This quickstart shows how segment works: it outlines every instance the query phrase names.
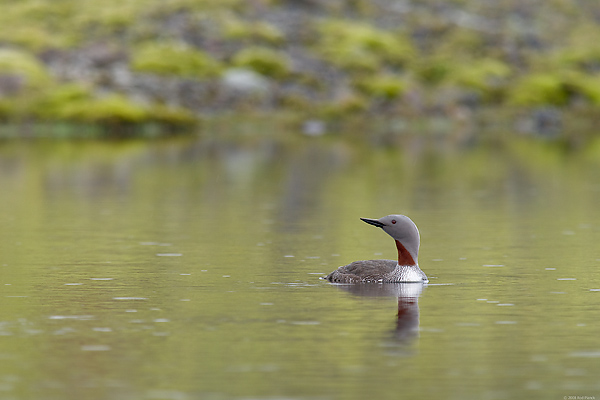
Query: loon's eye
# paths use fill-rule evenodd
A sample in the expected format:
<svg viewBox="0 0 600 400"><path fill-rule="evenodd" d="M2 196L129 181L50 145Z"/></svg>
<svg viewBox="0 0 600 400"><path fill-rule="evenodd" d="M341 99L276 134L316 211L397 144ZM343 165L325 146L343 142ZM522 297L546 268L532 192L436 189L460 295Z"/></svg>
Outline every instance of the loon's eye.
<svg viewBox="0 0 600 400"><path fill-rule="evenodd" d="M396 220L395 219L391 221L392 224L396 224Z"/></svg>

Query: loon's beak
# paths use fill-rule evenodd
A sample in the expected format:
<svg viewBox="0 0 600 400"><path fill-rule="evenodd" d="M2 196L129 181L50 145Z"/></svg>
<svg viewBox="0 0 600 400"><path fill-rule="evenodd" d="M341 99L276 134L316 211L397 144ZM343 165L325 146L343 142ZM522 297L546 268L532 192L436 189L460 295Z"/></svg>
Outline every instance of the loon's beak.
<svg viewBox="0 0 600 400"><path fill-rule="evenodd" d="M360 218L363 221L374 226L382 228L382 227L386 226L385 224L376 219Z"/></svg>

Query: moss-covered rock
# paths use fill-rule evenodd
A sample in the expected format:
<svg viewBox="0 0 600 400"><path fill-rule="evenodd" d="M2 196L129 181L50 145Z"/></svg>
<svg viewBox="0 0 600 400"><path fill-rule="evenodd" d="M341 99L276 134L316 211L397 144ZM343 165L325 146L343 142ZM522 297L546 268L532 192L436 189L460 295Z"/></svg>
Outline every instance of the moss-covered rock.
<svg viewBox="0 0 600 400"><path fill-rule="evenodd" d="M65 20L72 22L72 17L82 9L67 1L53 2L26 0L25 1L0 3L3 11L0 15L0 42L21 46L30 50L37 51L49 48L65 48L75 45L78 37L77 29L72 29L72 24L65 24Z"/></svg>
<svg viewBox="0 0 600 400"><path fill-rule="evenodd" d="M169 42L156 43L154 42L148 42L137 47L133 52L131 59L131 68L136 71L168 76L177 76L189 78L204 79L218 75L220 66L219 62L205 52L199 50L185 45L181 43Z"/></svg>
<svg viewBox="0 0 600 400"><path fill-rule="evenodd" d="M282 78L289 74L290 70L290 62L286 54L269 48L256 46L257 47L248 47L243 49L234 55L231 62L234 66L253 70L265 76L275 78Z"/></svg>
<svg viewBox="0 0 600 400"><path fill-rule="evenodd" d="M79 121L93 123L137 123L142 122L150 116L146 108L133 102L121 94L111 94L98 98L91 98L86 101L82 101L72 104L68 111L71 115L71 118Z"/></svg>
<svg viewBox="0 0 600 400"><path fill-rule="evenodd" d="M0 118L4 120L17 120L29 117L35 108L37 98L45 91L54 84L54 80L45 67L37 58L26 52L14 49L0 49Z"/></svg>
<svg viewBox="0 0 600 400"><path fill-rule="evenodd" d="M571 34L566 46L555 50L550 57L552 66L556 68L563 69L567 68L572 69L579 69L583 71L587 71L596 72L600 71L600 41L597 39L600 38L600 27L596 24L586 24L576 28Z"/></svg>
<svg viewBox="0 0 600 400"><path fill-rule="evenodd" d="M375 72L386 64L395 67L401 67L414 58L415 52L409 40L401 34L379 29L367 24L354 21L330 20L318 24L317 29L319 36L316 46L316 51L326 60L334 65L349 71L366 72Z"/></svg>
<svg viewBox="0 0 600 400"><path fill-rule="evenodd" d="M369 107L369 103L368 99L355 92L349 92L333 101L321 105L316 111L324 117L337 117L349 114L350 113L365 112Z"/></svg>
<svg viewBox="0 0 600 400"><path fill-rule="evenodd" d="M450 66L445 81L455 86L472 90L484 99L489 100L499 100L505 88L507 80L512 72L509 66L498 60L488 58L469 62L464 62L460 64L454 64Z"/></svg>
<svg viewBox="0 0 600 400"><path fill-rule="evenodd" d="M356 84L357 88L363 93L371 97L387 100L395 99L401 96L406 90L408 86L406 80L397 75L389 74L377 75L363 78L357 81Z"/></svg>
<svg viewBox="0 0 600 400"><path fill-rule="evenodd" d="M92 93L89 87L76 83L71 83L53 87L40 95L36 102L34 114L39 118L46 120L82 120L82 117L86 112L85 108L91 105Z"/></svg>
<svg viewBox="0 0 600 400"><path fill-rule="evenodd" d="M7 42L35 51L39 51L50 48L67 48L77 43L77 34L68 35L58 34L50 32L40 26L27 26L19 26L9 29L0 29L0 41Z"/></svg>
<svg viewBox="0 0 600 400"><path fill-rule="evenodd" d="M221 24L223 31L223 38L230 40L236 40L254 43L259 42L274 45L282 44L285 38L282 32L276 27L268 22L258 21L245 21L232 15L228 15L221 18Z"/></svg>
<svg viewBox="0 0 600 400"><path fill-rule="evenodd" d="M589 75L580 71L574 71L572 70L563 72L561 76L565 88L572 98L580 97L589 104L597 106L600 105L600 74Z"/></svg>
<svg viewBox="0 0 600 400"><path fill-rule="evenodd" d="M415 62L411 68L415 75L420 81L422 83L426 85L437 85L443 82L448 76L452 70L452 62L450 59L435 57L422 57Z"/></svg>
<svg viewBox="0 0 600 400"><path fill-rule="evenodd" d="M146 108L150 115L150 120L152 121L171 126L183 126L192 125L197 122L197 117L190 111L180 107L168 106L161 104L153 104Z"/></svg>
<svg viewBox="0 0 600 400"><path fill-rule="evenodd" d="M22 81L22 89L40 89L52 83L52 79L45 66L35 57L29 53L15 49L6 48L0 50L0 75L11 75L20 77Z"/></svg>
<svg viewBox="0 0 600 400"><path fill-rule="evenodd" d="M509 102L522 106L556 105L560 106L566 104L568 100L568 92L561 78L558 74L546 73L538 73L525 76L519 79L511 89L509 95Z"/></svg>
<svg viewBox="0 0 600 400"><path fill-rule="evenodd" d="M70 83L55 87L40 96L35 105L34 112L37 118L42 120L71 121L85 123L118 124L128 124L152 121L173 126L194 124L197 119L190 111L176 107L170 107L160 104L140 104L134 102L123 95L115 93L103 96L96 96L89 87L76 83Z"/></svg>

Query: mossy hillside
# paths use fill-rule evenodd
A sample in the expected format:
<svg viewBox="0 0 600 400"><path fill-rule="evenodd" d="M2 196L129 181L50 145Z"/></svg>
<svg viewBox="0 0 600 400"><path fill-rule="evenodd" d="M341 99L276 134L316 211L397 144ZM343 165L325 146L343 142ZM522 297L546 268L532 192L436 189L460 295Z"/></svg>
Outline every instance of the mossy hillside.
<svg viewBox="0 0 600 400"><path fill-rule="evenodd" d="M66 0L51 2L42 0L0 1L4 11L0 16L0 48L9 52L10 65L21 65L0 70L0 113L4 119L74 119L92 121L122 120L134 122L157 117L185 122L193 116L231 108L236 101L229 98L237 93L224 90L224 72L236 67L260 74L269 84L268 101L242 101L247 108L258 110L291 109L309 113L340 114L361 111L403 111L416 92L425 112L469 97L469 106L599 106L600 88L600 26L592 16L600 13L600 4L560 1L531 4L526 7L508 2L481 3L471 0L446 2L442 8L435 0L424 0L403 8L392 2L369 2L262 0L251 2L239 0L107 0L103 2ZM111 48L118 57L95 57L94 48L100 44ZM96 115L85 110L91 106L103 111ZM172 86L181 88L166 95ZM164 103L177 104L177 108L167 107Z"/></svg>
<svg viewBox="0 0 600 400"><path fill-rule="evenodd" d="M8 120L34 117L41 120L66 120L90 123L136 123L151 121L169 124L188 124L194 121L192 113L184 109L156 104L139 104L118 93L106 95L95 95L91 84L69 83L60 83L53 78L42 62L26 52L13 49L0 49L0 83L4 89L0 100L0 118Z"/></svg>

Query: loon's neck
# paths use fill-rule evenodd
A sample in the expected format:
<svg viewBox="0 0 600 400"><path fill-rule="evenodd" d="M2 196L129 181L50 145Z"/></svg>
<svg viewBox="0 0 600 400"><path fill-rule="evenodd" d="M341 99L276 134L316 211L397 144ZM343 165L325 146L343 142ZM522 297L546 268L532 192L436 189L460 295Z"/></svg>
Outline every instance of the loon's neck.
<svg viewBox="0 0 600 400"><path fill-rule="evenodd" d="M404 246L399 240L395 240L396 245L398 252L398 265L401 266L417 266L416 255L414 258L411 254Z"/></svg>

